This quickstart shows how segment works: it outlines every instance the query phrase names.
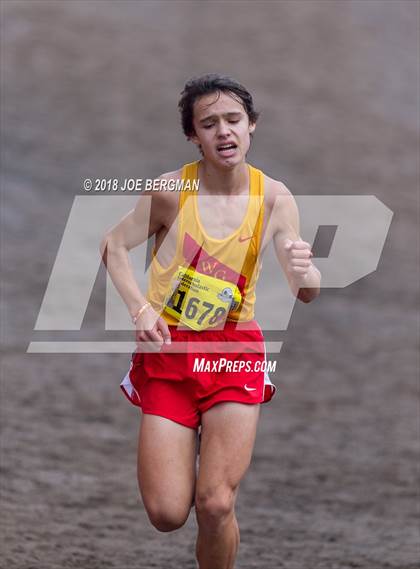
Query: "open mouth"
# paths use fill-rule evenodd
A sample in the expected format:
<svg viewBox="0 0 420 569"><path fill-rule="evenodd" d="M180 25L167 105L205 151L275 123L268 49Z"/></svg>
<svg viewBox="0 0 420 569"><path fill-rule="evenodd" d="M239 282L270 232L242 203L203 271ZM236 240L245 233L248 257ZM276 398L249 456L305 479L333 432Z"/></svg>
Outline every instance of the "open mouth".
<svg viewBox="0 0 420 569"><path fill-rule="evenodd" d="M217 152L223 156L230 156L234 154L236 150L237 146L235 143L229 143L225 144L219 145L217 147Z"/></svg>

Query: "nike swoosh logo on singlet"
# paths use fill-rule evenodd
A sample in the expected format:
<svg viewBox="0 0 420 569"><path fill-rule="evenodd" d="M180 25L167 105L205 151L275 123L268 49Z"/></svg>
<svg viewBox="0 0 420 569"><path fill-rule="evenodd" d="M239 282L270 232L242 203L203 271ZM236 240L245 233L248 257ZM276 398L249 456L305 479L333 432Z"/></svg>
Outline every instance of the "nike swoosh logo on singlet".
<svg viewBox="0 0 420 569"><path fill-rule="evenodd" d="M252 239L253 235L252 235L248 237L239 236L241 237L238 238L239 242L244 242L248 240Z"/></svg>

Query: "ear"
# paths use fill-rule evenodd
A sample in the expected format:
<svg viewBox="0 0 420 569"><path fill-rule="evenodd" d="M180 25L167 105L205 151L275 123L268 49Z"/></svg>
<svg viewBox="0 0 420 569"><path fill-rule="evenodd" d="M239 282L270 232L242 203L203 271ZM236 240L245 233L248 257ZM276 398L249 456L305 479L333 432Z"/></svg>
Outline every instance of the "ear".
<svg viewBox="0 0 420 569"><path fill-rule="evenodd" d="M198 138L195 133L190 136L189 135L189 140L195 144L195 145L199 146L200 144L200 142Z"/></svg>
<svg viewBox="0 0 420 569"><path fill-rule="evenodd" d="M256 125L256 123L250 123L249 126L249 133L251 134L255 131Z"/></svg>

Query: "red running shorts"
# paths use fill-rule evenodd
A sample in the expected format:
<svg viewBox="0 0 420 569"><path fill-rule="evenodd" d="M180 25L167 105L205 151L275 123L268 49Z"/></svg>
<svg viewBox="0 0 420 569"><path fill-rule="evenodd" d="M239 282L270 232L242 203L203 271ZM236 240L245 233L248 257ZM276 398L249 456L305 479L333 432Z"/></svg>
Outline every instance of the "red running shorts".
<svg viewBox="0 0 420 569"><path fill-rule="evenodd" d="M124 393L133 404L140 407L144 413L162 416L188 427L197 429L201 423L201 415L216 404L222 402L238 402L248 404L258 404L270 401L276 390L263 368L266 361L264 339L261 330L255 321L244 323L226 322L223 330L206 330L198 332L190 329L169 326L172 344L163 346L160 352L149 353L133 352L130 369L120 385ZM233 346L235 351L227 349Z"/></svg>

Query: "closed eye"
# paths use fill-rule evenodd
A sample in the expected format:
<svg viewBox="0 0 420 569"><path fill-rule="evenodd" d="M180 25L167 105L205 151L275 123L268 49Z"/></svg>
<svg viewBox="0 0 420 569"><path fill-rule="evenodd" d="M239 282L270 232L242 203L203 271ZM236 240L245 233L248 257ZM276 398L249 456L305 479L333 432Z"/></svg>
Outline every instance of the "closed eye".
<svg viewBox="0 0 420 569"><path fill-rule="evenodd" d="M240 118L236 119L237 118L233 119L234 118L230 119L227 121L231 124L235 124L240 122ZM204 129L208 129L212 128L215 124L216 123L210 123L208 124L202 125Z"/></svg>

